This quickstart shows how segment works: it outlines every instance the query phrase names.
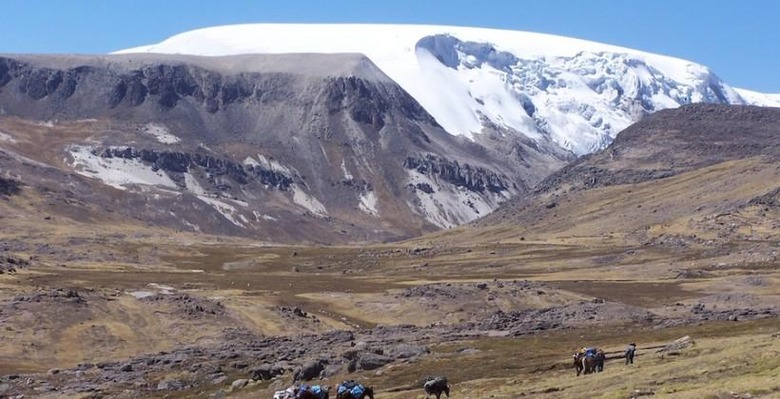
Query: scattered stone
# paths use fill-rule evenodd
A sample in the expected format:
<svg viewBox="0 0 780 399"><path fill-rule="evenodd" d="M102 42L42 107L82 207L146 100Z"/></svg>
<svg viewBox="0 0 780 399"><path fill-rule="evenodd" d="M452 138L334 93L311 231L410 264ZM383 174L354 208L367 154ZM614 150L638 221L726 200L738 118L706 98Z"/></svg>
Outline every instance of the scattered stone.
<svg viewBox="0 0 780 399"><path fill-rule="evenodd" d="M668 352L667 354L671 355L672 352L679 351L683 349L687 348L694 344L694 342L689 335L679 338L664 347L664 348L660 349L660 352Z"/></svg>
<svg viewBox="0 0 780 399"><path fill-rule="evenodd" d="M238 380L234 380L231 384L231 388L232 390L236 390L240 389L244 387L250 382L246 379L236 379Z"/></svg>
<svg viewBox="0 0 780 399"><path fill-rule="evenodd" d="M280 365L267 363L254 368L249 370L250 378L254 380L261 380L263 381L270 380L284 373L284 369Z"/></svg>
<svg viewBox="0 0 780 399"><path fill-rule="evenodd" d="M316 360L314 361L310 361L302 365L295 373L293 379L297 381L308 381L319 377L325 368L324 362L320 360Z"/></svg>
<svg viewBox="0 0 780 399"><path fill-rule="evenodd" d="M635 399L644 396L651 396L655 395L654 391L650 390L636 389L632 392L632 397L631 395L630 399Z"/></svg>
<svg viewBox="0 0 780 399"><path fill-rule="evenodd" d="M377 369L391 362L392 362L392 358L387 356L373 353L365 353L357 360L356 364L357 368L362 370L369 371Z"/></svg>

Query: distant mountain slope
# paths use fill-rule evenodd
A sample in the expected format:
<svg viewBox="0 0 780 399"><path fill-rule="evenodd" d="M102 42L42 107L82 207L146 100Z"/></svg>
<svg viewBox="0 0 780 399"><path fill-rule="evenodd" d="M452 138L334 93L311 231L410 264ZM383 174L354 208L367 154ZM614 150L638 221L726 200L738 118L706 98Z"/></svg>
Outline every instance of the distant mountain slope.
<svg viewBox="0 0 780 399"><path fill-rule="evenodd" d="M763 106L776 107L780 107L780 94L768 94L752 91L741 89L736 89L737 93L750 105Z"/></svg>
<svg viewBox="0 0 780 399"><path fill-rule="evenodd" d="M251 24L207 28L179 34L157 44L121 51L125 53L149 52L206 55L221 55L255 53L363 53L417 100L448 133L470 137L485 130L528 137L535 140L547 138L579 156L605 147L619 131L648 114L658 110L698 102L730 104L778 105L778 96L734 90L706 67L689 61L615 46L546 34L466 27L411 25L379 25Z"/></svg>
<svg viewBox="0 0 780 399"><path fill-rule="evenodd" d="M697 244L716 243L725 240L763 240L780 239L780 108L697 104L658 112L624 130L608 148L581 158L545 179L530 193L512 200L490 215L447 235L448 239L468 241L472 240L567 239L575 237L645 244L656 243Z"/></svg>
<svg viewBox="0 0 780 399"><path fill-rule="evenodd" d="M129 220L188 231L248 236L276 242L311 242L332 243L399 239L468 222L495 209L500 203L525 190L568 160L569 155L552 144L486 134L480 144L447 134L417 102L361 54L255 55L217 57L147 54L103 56L0 56L0 164L5 178L12 177L24 184L22 190L26 200L48 204L35 212L66 215L81 220ZM18 214L23 207L9 207L8 214Z"/></svg>

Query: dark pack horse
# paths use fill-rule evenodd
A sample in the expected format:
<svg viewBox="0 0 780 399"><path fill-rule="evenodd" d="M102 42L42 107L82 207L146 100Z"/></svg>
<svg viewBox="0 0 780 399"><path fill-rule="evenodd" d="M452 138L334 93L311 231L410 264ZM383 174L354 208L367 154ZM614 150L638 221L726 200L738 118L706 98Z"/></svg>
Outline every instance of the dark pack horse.
<svg viewBox="0 0 780 399"><path fill-rule="evenodd" d="M441 394L444 393L446 394L447 398L449 398L449 389L448 382L446 377L428 377L425 381L423 385L424 390L427 398L431 395L435 395L436 399L440 399Z"/></svg>
<svg viewBox="0 0 780 399"><path fill-rule="evenodd" d="M296 394L295 399L329 399L329 391L328 387L322 387L318 385L313 386L303 386L299 388Z"/></svg>
<svg viewBox="0 0 780 399"><path fill-rule="evenodd" d="M347 381L338 385L336 399L366 399L364 398L374 399L374 393L372 387L367 387L361 384L357 384L352 381Z"/></svg>

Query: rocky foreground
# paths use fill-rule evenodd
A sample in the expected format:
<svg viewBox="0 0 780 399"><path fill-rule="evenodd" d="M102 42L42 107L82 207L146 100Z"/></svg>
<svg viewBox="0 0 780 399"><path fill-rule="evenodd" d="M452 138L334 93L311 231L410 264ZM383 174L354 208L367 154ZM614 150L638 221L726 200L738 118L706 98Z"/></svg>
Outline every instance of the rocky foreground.
<svg viewBox="0 0 780 399"><path fill-rule="evenodd" d="M676 303L659 312L597 298L555 307L508 312L498 311L467 322L451 324L436 323L426 326L403 325L292 336L260 336L244 328L225 326L219 343L209 346L184 347L172 351L141 355L127 360L75 365L66 369L51 368L46 374L13 374L0 377L0 398L17 398L70 396L93 397L166 397L172 394L217 397L249 385L281 387L293 381L315 381L362 371L382 372L382 368L392 364L413 363L436 354L430 349L435 345L492 336L525 336L558 330L586 329L593 326L630 324L636 328L659 328L697 324L707 321L720 320L738 322L752 319L780 317L780 306L751 307L748 295L722 295L704 298L691 304ZM51 302L78 307L100 299L102 294L95 291L80 291L59 289L18 296L0 306L0 321L32 304ZM144 301L168 301L176 304L181 317L200 318L223 311L218 303L184 294L157 295L140 298ZM464 289L450 284L429 284L403 291L402 296L445 297ZM518 290L537 291L542 296L547 286L537 281L472 283L477 290L492 290L509 285ZM299 309L284 309L291 317L306 318L314 317ZM570 348L561 348L562 359Z"/></svg>

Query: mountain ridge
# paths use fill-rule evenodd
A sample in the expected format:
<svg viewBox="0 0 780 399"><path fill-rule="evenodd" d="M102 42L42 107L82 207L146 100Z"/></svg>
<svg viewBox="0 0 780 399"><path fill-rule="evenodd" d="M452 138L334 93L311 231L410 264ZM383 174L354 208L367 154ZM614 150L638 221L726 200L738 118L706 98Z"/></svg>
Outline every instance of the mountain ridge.
<svg viewBox="0 0 780 399"><path fill-rule="evenodd" d="M625 129L606 149L581 157L547 177L526 193L506 202L494 212L455 231L439 233L444 239L472 240L475 235L483 240L560 239L567 237L585 237L621 245L683 245L710 249L720 243L738 240L762 241L776 236L778 209L780 143L780 108L707 104L691 104L679 108L660 111Z"/></svg>
<svg viewBox="0 0 780 399"><path fill-rule="evenodd" d="M468 27L421 25L313 24L245 24L205 28L176 35L160 43L119 51L123 53L155 52L209 55L314 52L331 53L356 52L364 54L411 95L450 133L473 138L484 131L496 130L504 134L521 135L535 140L545 137L578 156L605 147L619 131L656 110L697 102L767 105L780 105L776 95L734 90L705 66L677 58L583 40L539 33Z"/></svg>
<svg viewBox="0 0 780 399"><path fill-rule="evenodd" d="M5 142L0 143L19 159L52 164L118 190L182 196L188 201L168 201L159 207L184 204L189 217L177 221L179 209L164 215L144 205L150 219L178 229L201 229L197 222L208 221L208 231L221 234L271 234L293 242L296 234L310 235L311 242L331 242L334 229L345 236L335 242L355 240L396 240L467 223L497 209L501 203L526 191L570 160L609 145L619 129L660 110L692 102L741 103L771 100L773 96L751 92L748 101L705 67L688 61L590 42L541 34L473 28L424 26L304 25L246 25L206 29L182 34L158 46L130 50L147 52L91 56L16 55L0 57L0 114L26 119L26 123L8 122ZM29 133L65 136L59 155L16 151ZM205 204L209 219L193 217ZM86 130L70 137L76 124ZM348 35L357 29L367 29L362 36Z"/></svg>
<svg viewBox="0 0 780 399"><path fill-rule="evenodd" d="M2 168L26 176L31 187L37 187L32 165L43 165L54 173L80 175L69 187L46 187L50 190L73 192L107 212L116 212L113 190L125 191L128 197L120 213L176 229L256 237L268 241L349 242L356 240L394 240L464 223L495 209L499 203L528 188L570 156L550 145L485 134L481 145L446 133L419 104L361 54L252 55L208 57L157 54L153 55L67 56L0 56L0 128L3 132L0 152L10 154Z"/></svg>

